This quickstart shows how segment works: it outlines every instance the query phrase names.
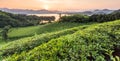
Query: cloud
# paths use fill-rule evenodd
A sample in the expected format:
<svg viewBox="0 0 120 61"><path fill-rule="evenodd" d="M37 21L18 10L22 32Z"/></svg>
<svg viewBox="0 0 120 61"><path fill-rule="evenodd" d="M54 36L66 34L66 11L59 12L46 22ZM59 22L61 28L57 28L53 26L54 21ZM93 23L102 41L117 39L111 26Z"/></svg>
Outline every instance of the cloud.
<svg viewBox="0 0 120 61"><path fill-rule="evenodd" d="M36 0L42 3L58 3L60 1L58 0Z"/></svg>

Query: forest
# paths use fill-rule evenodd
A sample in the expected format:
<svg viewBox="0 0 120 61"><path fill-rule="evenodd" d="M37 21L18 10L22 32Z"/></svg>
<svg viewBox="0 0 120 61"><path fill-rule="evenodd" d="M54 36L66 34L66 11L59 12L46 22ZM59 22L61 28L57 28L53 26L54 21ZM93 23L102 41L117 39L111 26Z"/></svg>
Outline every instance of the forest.
<svg viewBox="0 0 120 61"><path fill-rule="evenodd" d="M42 24L40 22L44 20L47 21L51 22L55 20L55 17L53 16L43 16L39 17L34 15L30 15L20 14L14 14L1 11L0 12L0 27L2 28L9 25L13 27L21 27L32 26Z"/></svg>

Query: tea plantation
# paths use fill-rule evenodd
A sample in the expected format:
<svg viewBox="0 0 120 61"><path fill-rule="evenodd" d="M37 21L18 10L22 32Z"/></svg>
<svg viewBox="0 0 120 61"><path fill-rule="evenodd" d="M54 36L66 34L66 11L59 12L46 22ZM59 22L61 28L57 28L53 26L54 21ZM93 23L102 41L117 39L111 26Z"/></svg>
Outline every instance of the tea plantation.
<svg viewBox="0 0 120 61"><path fill-rule="evenodd" d="M22 28L14 29L8 34L12 37L16 37L20 36L20 37L24 36L24 38L17 39L13 41L6 43L8 44L3 44L1 48L0 49L0 59L4 61L120 61L120 20L118 20L114 21L101 23L85 23L81 24L75 23L54 23L40 26L36 26L32 28L28 27L28 31L26 28ZM17 33L17 32L22 32L18 34ZM25 36L29 36L30 37L25 37ZM27 30L24 30L25 29ZM30 31L31 30L33 31Z"/></svg>

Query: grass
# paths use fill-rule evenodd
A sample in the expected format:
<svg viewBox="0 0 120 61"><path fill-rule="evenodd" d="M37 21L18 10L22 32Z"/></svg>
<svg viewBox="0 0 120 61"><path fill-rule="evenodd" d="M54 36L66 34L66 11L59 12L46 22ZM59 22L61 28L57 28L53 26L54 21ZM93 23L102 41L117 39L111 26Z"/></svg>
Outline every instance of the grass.
<svg viewBox="0 0 120 61"><path fill-rule="evenodd" d="M2 40L1 33L2 29L0 27L0 46L6 43L6 42Z"/></svg>
<svg viewBox="0 0 120 61"><path fill-rule="evenodd" d="M0 32L2 29L3 28L0 28Z"/></svg>
<svg viewBox="0 0 120 61"><path fill-rule="evenodd" d="M0 39L0 47L5 44L6 44L6 42L2 40L1 36Z"/></svg>
<svg viewBox="0 0 120 61"><path fill-rule="evenodd" d="M17 38L18 40L13 41L3 45L2 46L0 49L0 58L5 60L8 61L29 61L93 61L102 61L117 60L119 61L120 53L120 20L116 20L116 21L107 22L103 23L94 23L96 24L90 23L85 24L71 23L56 23L48 24L40 26L24 27L16 29L18 28L13 28L9 34L9 36L12 38ZM19 32L21 33L16 33ZM34 35L36 36L33 36ZM28 36L30 37L27 37ZM28 38L25 38L26 37ZM22 39L19 39L20 38Z"/></svg>
<svg viewBox="0 0 120 61"><path fill-rule="evenodd" d="M37 46L41 44L45 43L52 39L59 38L57 37L63 36L69 34L71 34L79 30L81 30L86 28L91 24L87 25L89 24L84 24L83 26L73 27L75 28L66 29L61 31L48 33L42 34L36 36L30 37L23 39L22 39L15 41L11 42L3 46L0 50L1 52L2 50L2 55L4 56L13 54L14 53L20 53L22 51L26 51L32 49Z"/></svg>
<svg viewBox="0 0 120 61"><path fill-rule="evenodd" d="M10 30L9 34L8 34L10 38L22 38L28 36L32 36L36 34L41 34L45 33L54 32L66 29L74 27L81 25L82 24L76 23L54 23L50 24L42 25L36 26L24 27L18 28L14 28Z"/></svg>
<svg viewBox="0 0 120 61"><path fill-rule="evenodd" d="M20 54L15 54L5 59L5 60L12 61L19 61L17 60L23 61L21 60L30 61L41 61L39 60L44 61L90 61L88 60L93 61L91 60L100 61L107 61L111 60L109 61L116 60L114 59L119 60L119 57L117 54L113 54L116 53L120 53L119 51L120 51L120 50L118 50L117 52L115 48L119 49L119 47L120 47L119 43L120 45L120 20L117 21L109 22L101 24L94 25L82 30L80 30L71 35L62 36L62 37L50 40L50 41L41 45L40 45L37 47L33 49L28 52L27 50L27 52L25 51ZM116 58L117 57L118 57L117 59ZM109 57L111 58L108 58Z"/></svg>
<svg viewBox="0 0 120 61"><path fill-rule="evenodd" d="M67 29L72 28L83 24L77 23L52 23L48 24L35 26L25 27L14 28L10 29L10 30L8 34L9 38L6 43L5 41L1 39L1 35L0 38L0 45L3 45L9 42L22 38L33 36L36 34L40 34L47 33L56 32ZM1 28L0 31L2 30Z"/></svg>

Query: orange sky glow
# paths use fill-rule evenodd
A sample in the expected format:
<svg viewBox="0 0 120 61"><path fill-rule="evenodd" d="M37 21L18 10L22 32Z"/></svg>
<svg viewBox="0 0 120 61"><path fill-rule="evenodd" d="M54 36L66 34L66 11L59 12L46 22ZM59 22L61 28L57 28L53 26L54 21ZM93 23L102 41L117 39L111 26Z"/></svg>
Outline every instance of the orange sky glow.
<svg viewBox="0 0 120 61"><path fill-rule="evenodd" d="M82 10L97 9L120 9L120 0L0 0L0 8L7 8L22 9L32 9L37 10L41 9L54 10Z"/></svg>

